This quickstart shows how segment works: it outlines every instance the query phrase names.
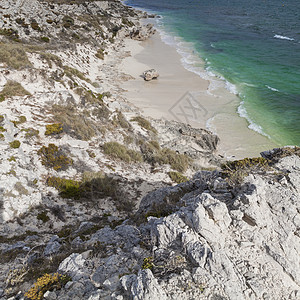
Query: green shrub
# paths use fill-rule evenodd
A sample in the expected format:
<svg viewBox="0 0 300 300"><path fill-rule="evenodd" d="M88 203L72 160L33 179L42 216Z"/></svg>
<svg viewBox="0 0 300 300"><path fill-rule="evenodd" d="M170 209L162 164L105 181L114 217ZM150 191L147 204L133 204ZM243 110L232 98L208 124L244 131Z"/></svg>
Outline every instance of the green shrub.
<svg viewBox="0 0 300 300"><path fill-rule="evenodd" d="M172 181L173 181L179 184L184 182L188 181L188 178L180 173L178 172L171 171L169 172L168 173L168 174Z"/></svg>
<svg viewBox="0 0 300 300"><path fill-rule="evenodd" d="M0 115L0 122L1 124L4 120L4 116L2 115Z"/></svg>
<svg viewBox="0 0 300 300"><path fill-rule="evenodd" d="M25 116L19 116L19 120L17 121L12 121L12 123L13 123L16 128L17 126L17 125L25 123L27 120Z"/></svg>
<svg viewBox="0 0 300 300"><path fill-rule="evenodd" d="M1 132L0 135L0 141L6 140L5 139L5 138L3 134Z"/></svg>
<svg viewBox="0 0 300 300"><path fill-rule="evenodd" d="M84 173L82 180L80 181L73 180L56 177L49 177L47 180L47 185L56 188L62 198L71 198L76 200L83 199L87 199L91 200L106 197L116 197L117 193L117 184L114 179L100 173Z"/></svg>
<svg viewBox="0 0 300 300"><path fill-rule="evenodd" d="M55 124L46 125L46 128L45 135L56 135L62 132L63 131L62 124L60 123L53 123Z"/></svg>
<svg viewBox="0 0 300 300"><path fill-rule="evenodd" d="M42 164L47 167L53 168L54 170L58 171L62 170L66 170L69 166L73 164L73 163L72 159L67 157L63 152L63 151L53 144L49 144L48 147L44 146L39 149L37 153L40 155Z"/></svg>
<svg viewBox="0 0 300 300"><path fill-rule="evenodd" d="M157 130L153 127L149 121L140 116L138 116L131 119L131 121L137 122L139 125L140 126L143 128L156 134L157 132Z"/></svg>
<svg viewBox="0 0 300 300"><path fill-rule="evenodd" d="M114 158L122 160L128 162L134 161L135 162L141 162L142 158L141 154L133 150L128 149L127 147L117 142L109 142L107 143L106 143L102 146L105 154L106 154Z"/></svg>
<svg viewBox="0 0 300 300"><path fill-rule="evenodd" d="M7 130L2 126L0 126L0 132L6 132Z"/></svg>
<svg viewBox="0 0 300 300"><path fill-rule="evenodd" d="M10 143L10 147L15 149L19 148L21 144L20 142L21 141L15 140L11 142Z"/></svg>
<svg viewBox="0 0 300 300"><path fill-rule="evenodd" d="M10 156L12 157L8 158L8 161L11 162L13 161L16 162L16 157L14 156Z"/></svg>
<svg viewBox="0 0 300 300"><path fill-rule="evenodd" d="M63 198L72 198L77 199L81 198L82 192L81 187L80 189L81 182L69 179L65 179L57 177L49 177L47 180L47 185L55 188L60 192L60 196Z"/></svg>
<svg viewBox="0 0 300 300"><path fill-rule="evenodd" d="M50 41L49 37L43 36L42 38L41 36L41 41L44 42L49 43Z"/></svg>
<svg viewBox="0 0 300 300"><path fill-rule="evenodd" d="M15 81L8 80L3 89L0 93L1 99L0 101L2 101L8 98L15 96L21 96L30 95L30 93L23 88L21 84Z"/></svg>

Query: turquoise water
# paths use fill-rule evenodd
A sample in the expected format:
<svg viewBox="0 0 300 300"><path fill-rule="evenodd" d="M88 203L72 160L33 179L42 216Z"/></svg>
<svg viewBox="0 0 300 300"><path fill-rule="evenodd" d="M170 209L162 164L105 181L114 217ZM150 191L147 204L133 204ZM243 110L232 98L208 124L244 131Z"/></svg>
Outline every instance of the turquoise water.
<svg viewBox="0 0 300 300"><path fill-rule="evenodd" d="M295 0L274 0L270 1L258 0L247 1L243 0L216 0L204 1L200 0L180 1L154 0L150 1L140 0L132 0L125 2L129 5L145 9L163 16L158 21L162 29L171 36L178 36L176 46L187 45L195 51L186 51L181 49L181 53L189 65L199 65L196 56L203 59L205 69L226 80L228 86L232 91L236 90L241 100L241 104L237 112L248 119L250 128L269 136L272 140L281 145L300 145L300 2Z"/></svg>

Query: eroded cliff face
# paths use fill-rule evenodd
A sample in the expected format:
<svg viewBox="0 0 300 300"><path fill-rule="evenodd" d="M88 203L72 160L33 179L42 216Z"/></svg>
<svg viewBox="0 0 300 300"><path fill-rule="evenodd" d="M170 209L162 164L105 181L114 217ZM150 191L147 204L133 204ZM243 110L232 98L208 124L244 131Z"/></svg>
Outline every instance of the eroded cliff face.
<svg viewBox="0 0 300 300"><path fill-rule="evenodd" d="M39 291L41 299L224 299L299 299L299 293L299 241L299 149L279 149L263 154L265 158L223 164L216 154L219 138L205 129L194 129L182 123L147 119L123 97L119 83L130 78L118 70L119 64L129 53L122 43L125 38L144 40L155 32L151 25L141 26L139 20L147 15L125 6L117 1L35 1L5 1L0 3L0 106L0 252L0 299L22 299L38 278L42 278L26 298L33 299ZM52 275L57 271L67 277Z"/></svg>

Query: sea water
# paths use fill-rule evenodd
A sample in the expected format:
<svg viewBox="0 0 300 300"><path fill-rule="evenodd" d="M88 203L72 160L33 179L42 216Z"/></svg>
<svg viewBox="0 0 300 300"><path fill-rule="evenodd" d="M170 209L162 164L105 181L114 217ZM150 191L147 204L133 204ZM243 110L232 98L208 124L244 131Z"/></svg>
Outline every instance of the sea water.
<svg viewBox="0 0 300 300"><path fill-rule="evenodd" d="M182 57L182 62L185 67L202 77L210 80L209 92L213 92L221 84L240 97L241 102L237 110L238 114L248 120L249 128L269 137L279 145L300 145L300 2L296 0L254 0L250 1L242 0L192 0L186 1L180 0L153 0L149 1L141 0L128 0L126 4L143 9L161 16L157 21L157 25L165 42L175 46Z"/></svg>

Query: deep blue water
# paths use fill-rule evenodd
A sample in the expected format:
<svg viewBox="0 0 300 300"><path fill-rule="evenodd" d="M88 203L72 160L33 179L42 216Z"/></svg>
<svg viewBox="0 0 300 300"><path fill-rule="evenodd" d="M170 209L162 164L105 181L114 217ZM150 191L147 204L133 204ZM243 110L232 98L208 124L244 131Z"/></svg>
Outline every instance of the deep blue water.
<svg viewBox="0 0 300 300"><path fill-rule="evenodd" d="M159 20L163 25L163 30L171 35L179 37L193 46L197 55L203 59L205 63L204 68L222 77L235 86L241 99L240 114L247 117L252 128L260 129L272 139L281 145L300 145L300 1L294 0L254 0L250 1L242 0L211 0L207 1L197 0L184 1L174 0L153 0L149 1L141 0L128 0L127 4L160 14L163 18Z"/></svg>

